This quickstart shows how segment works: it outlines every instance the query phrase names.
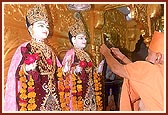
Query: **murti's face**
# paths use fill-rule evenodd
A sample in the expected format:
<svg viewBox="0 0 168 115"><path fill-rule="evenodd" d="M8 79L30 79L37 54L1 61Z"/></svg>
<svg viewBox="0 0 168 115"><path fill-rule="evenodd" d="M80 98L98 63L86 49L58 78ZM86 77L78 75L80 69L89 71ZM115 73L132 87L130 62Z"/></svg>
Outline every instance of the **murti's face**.
<svg viewBox="0 0 168 115"><path fill-rule="evenodd" d="M37 40L42 41L48 37L49 31L49 27L48 22L42 21L38 21L34 23L32 27L33 31L32 37L36 39Z"/></svg>
<svg viewBox="0 0 168 115"><path fill-rule="evenodd" d="M75 48L82 49L86 47L86 42L87 44L86 37L84 34L78 34L76 37L74 45Z"/></svg>

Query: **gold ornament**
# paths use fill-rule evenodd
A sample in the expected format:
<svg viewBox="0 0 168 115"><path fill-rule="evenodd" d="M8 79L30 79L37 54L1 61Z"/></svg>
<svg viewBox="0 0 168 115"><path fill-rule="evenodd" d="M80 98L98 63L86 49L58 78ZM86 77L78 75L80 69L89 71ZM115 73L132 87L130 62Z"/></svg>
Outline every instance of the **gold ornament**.
<svg viewBox="0 0 168 115"><path fill-rule="evenodd" d="M86 31L83 23L80 19L76 19L74 24L69 27L69 30L72 36L74 37L78 35L78 34L82 34L86 35Z"/></svg>
<svg viewBox="0 0 168 115"><path fill-rule="evenodd" d="M32 24L35 22L40 21L48 21L47 12L46 7L45 9L45 5L38 4L36 5L32 8L28 10L26 17L27 17L29 23Z"/></svg>

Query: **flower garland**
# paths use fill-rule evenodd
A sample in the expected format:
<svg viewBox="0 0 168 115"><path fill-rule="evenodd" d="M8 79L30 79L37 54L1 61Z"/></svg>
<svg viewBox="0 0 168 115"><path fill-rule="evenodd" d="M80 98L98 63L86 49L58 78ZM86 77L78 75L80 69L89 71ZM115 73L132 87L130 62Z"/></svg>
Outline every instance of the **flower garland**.
<svg viewBox="0 0 168 115"><path fill-rule="evenodd" d="M85 110L83 96L86 98L84 95L85 92L83 88L84 88L82 83L87 79L89 80L93 79L93 85L94 91L93 95L95 95L96 110L100 110L99 111L103 109L102 100L102 88L101 79L102 77L96 72L92 73L92 69L93 65L91 60L87 53L86 52L75 49L76 55L77 55L77 59L79 59L79 65L82 69L82 71L86 71L83 73L83 72L76 74L75 71L75 66L72 65L71 67L71 71L64 73L63 72L63 68L59 68L57 69L58 85L58 89L60 97L60 101L61 105L63 111L70 111L68 110L77 111L81 111ZM92 75L88 78L85 78L88 76L86 74ZM73 108L70 108L70 99L72 104L71 107ZM89 93L88 90L87 93ZM91 87L93 86L88 86ZM69 94L71 93L72 95ZM86 85L88 85L87 83ZM92 85L91 83L90 85ZM94 110L93 108L92 110Z"/></svg>
<svg viewBox="0 0 168 115"><path fill-rule="evenodd" d="M38 72L37 72L33 70L30 70L35 68L33 66L34 62L39 59L39 55L37 53L33 53L29 51L28 51L27 47L21 47L21 52L24 58L25 58L24 62L21 67L19 73L19 77L20 75L19 79L21 84L21 88L19 92L20 93L19 96L19 104L21 108L20 107L20 111L30 111L35 110L37 106L35 102L35 98L36 96L34 84L34 79L37 80L38 78ZM29 70L30 68L29 72L27 73L25 69L26 64L27 65L29 65Z"/></svg>
<svg viewBox="0 0 168 115"><path fill-rule="evenodd" d="M19 77L19 79L21 83L21 88L19 98L19 105L21 106L20 111L28 111L26 110L30 111L35 110L37 106L35 103L35 99L36 95L35 90L33 86L34 86L34 81L32 77L32 76L31 74L29 80L26 79L26 75L24 70L24 66L22 66L19 72L20 79Z"/></svg>
<svg viewBox="0 0 168 115"><path fill-rule="evenodd" d="M93 75L94 81L95 91L96 99L97 111L101 111L103 109L102 96L102 89L101 78L102 78L101 74L99 74L96 72L94 72Z"/></svg>
<svg viewBox="0 0 168 115"><path fill-rule="evenodd" d="M72 104L73 111L82 111L83 109L82 93L82 81L78 75L77 74L73 74L71 75L72 77L72 100L73 106Z"/></svg>
<svg viewBox="0 0 168 115"><path fill-rule="evenodd" d="M63 76L62 67L61 67L57 69L58 84L58 89L60 98L61 108L63 111L67 111L70 110L69 106L66 106L69 104L70 96L69 98L69 93L67 91L65 92L65 86ZM66 86L67 89L66 90L68 90L68 86ZM65 98L66 97L68 98Z"/></svg>
<svg viewBox="0 0 168 115"><path fill-rule="evenodd" d="M62 68L58 68L57 71L58 82L59 86L58 84L58 89L60 97L60 101L62 110L65 111L69 111L70 109L70 99L72 99L72 110L74 111L78 111L76 110L82 111L83 109L82 92L82 84L81 84L82 82L80 78L80 77L75 74L72 74L66 73L66 75L64 75L64 80L63 77ZM72 80L72 88L71 90L70 88L70 76ZM70 97L70 89L72 94L72 97Z"/></svg>
<svg viewBox="0 0 168 115"><path fill-rule="evenodd" d="M21 83L21 86L19 100L19 105L21 106L20 111L27 111L27 107L26 109L27 105L27 96L26 92L27 86L26 81L26 77L22 68L19 72L20 79L19 77L19 79Z"/></svg>

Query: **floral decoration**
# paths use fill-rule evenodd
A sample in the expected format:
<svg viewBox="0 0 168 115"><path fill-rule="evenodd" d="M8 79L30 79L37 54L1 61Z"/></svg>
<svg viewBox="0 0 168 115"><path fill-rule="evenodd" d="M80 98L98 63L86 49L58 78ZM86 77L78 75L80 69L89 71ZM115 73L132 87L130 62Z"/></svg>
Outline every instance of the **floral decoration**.
<svg viewBox="0 0 168 115"><path fill-rule="evenodd" d="M33 63L37 60L39 59L39 57L38 53L33 53L29 51L28 50L26 47L21 47L21 52L24 58L25 58L24 63L28 65L32 64Z"/></svg>
<svg viewBox="0 0 168 115"><path fill-rule="evenodd" d="M60 97L60 101L61 105L63 111L69 111L70 109L70 100L72 100L72 110L75 111L82 111L84 108L84 104L82 98L83 92L83 88L82 83L84 79L82 78L86 77L86 73L77 74L71 73L71 74L68 72L64 75L62 71L62 68L58 68L57 70L57 74L59 82L58 88ZM102 96L102 91L101 77L99 73L94 72L93 75L95 91L96 99L97 110L102 110L103 106L102 103L102 99L101 94ZM82 67L85 72L85 67L86 68L90 68L94 66L93 65L91 61L87 62L88 61L84 61L80 60L79 63L80 67ZM71 89L70 86L70 77L71 79ZM72 94L70 98L70 89Z"/></svg>
<svg viewBox="0 0 168 115"><path fill-rule="evenodd" d="M102 77L101 74L99 74L96 72L93 73L94 81L95 90L96 100L97 110L100 111L103 109L102 96L101 97L102 93L102 89L101 78Z"/></svg>
<svg viewBox="0 0 168 115"><path fill-rule="evenodd" d="M93 65L91 61L88 62L83 60L79 60L81 61L79 63L80 67L84 68L88 67L92 67Z"/></svg>
<svg viewBox="0 0 168 115"><path fill-rule="evenodd" d="M29 79L26 78L26 75L23 69L25 68L22 66L19 72L20 79L19 77L19 79L21 83L21 86L19 98L20 111L31 111L36 109L37 105L35 103L35 99L36 95L34 87L34 82L33 78L31 74L29 74Z"/></svg>

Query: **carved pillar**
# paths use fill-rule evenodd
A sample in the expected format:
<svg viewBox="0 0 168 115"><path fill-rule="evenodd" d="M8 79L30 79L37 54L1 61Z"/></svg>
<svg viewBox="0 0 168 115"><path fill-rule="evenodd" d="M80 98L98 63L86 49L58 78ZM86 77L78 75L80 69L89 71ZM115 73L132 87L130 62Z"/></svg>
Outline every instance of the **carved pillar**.
<svg viewBox="0 0 168 115"><path fill-rule="evenodd" d="M94 27L93 25L94 29L94 38L93 36L94 42L94 46L93 46L95 50L95 58L94 56L95 59L95 63L97 67L101 60L101 55L99 49L100 49L100 45L101 45L103 41L102 40L102 32L101 31L104 24L104 11L100 11L96 10L95 12L94 10L94 16L92 17L96 18L94 20Z"/></svg>

